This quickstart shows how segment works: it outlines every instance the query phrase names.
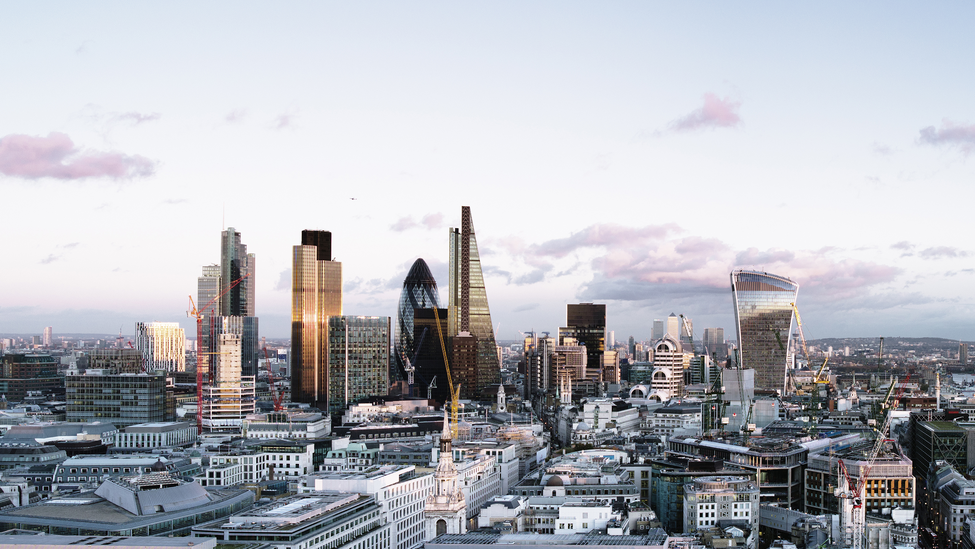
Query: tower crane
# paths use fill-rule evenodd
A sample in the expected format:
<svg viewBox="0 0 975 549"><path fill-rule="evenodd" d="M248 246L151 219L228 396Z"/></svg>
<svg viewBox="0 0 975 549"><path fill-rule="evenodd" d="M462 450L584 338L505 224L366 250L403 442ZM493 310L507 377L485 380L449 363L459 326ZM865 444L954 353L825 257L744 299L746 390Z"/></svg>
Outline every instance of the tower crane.
<svg viewBox="0 0 975 549"><path fill-rule="evenodd" d="M689 341L691 345L691 352L695 351L693 350L693 332L689 322L687 318L682 314L680 314L679 317L681 320L683 328L687 335Z"/></svg>
<svg viewBox="0 0 975 549"><path fill-rule="evenodd" d="M799 312L795 303L790 303L793 309L796 318L803 350L803 354L806 359L808 364L809 355L807 351L806 342L803 331L802 326L801 318Z"/></svg>
<svg viewBox="0 0 975 549"><path fill-rule="evenodd" d="M273 374L268 355L268 351L266 346L264 346L265 365L267 370L269 389L271 395L274 411L279 412L283 410L282 401L283 394L276 390Z"/></svg>
<svg viewBox="0 0 975 549"><path fill-rule="evenodd" d="M853 478L842 459L838 461L839 470L842 474L841 484L836 495L844 500L841 511L841 530L843 522L847 523L851 537L850 549L862 549L864 545L865 509L863 498L865 483L885 443L894 441L888 437L893 412L897 407L906 387L906 383L911 379L909 374L904 384L898 391L888 410L887 415L882 427L877 431L875 444L871 448L867 458L859 469L859 477ZM892 383L891 390L897 383L896 378ZM888 399L891 391L887 391Z"/></svg>
<svg viewBox="0 0 975 549"><path fill-rule="evenodd" d="M409 397L413 396L415 365L416 361L426 335L428 331L428 327L424 327L419 340L415 347L414 354L412 359L408 358L405 354L401 352L401 356L405 364L404 369L408 377Z"/></svg>
<svg viewBox="0 0 975 549"><path fill-rule="evenodd" d="M221 292L198 310L193 300L192 296L189 296L189 308L186 316L195 318L197 326L197 337L196 341L197 349L197 419L198 435L202 433L203 385L203 373L200 362L200 356L207 353L202 353L200 347L202 340L202 323L206 311L215 303L232 289L238 285L250 275L244 275L231 283Z"/></svg>
<svg viewBox="0 0 975 549"><path fill-rule="evenodd" d="M438 308L433 308L434 312L440 344L443 355L446 373L451 400L451 410L452 438L457 439L458 420L459 398L460 384L454 385L452 382L449 363L444 340L442 327L440 322Z"/></svg>

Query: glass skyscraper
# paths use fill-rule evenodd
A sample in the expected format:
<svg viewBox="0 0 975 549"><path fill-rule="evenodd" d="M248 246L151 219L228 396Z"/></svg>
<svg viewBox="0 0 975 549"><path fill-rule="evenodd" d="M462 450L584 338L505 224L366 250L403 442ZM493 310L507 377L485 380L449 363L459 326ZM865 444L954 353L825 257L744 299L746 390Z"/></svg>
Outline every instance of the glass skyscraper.
<svg viewBox="0 0 975 549"><path fill-rule="evenodd" d="M340 415L348 406L368 397L383 396L387 394L388 389L390 317L348 316L331 316L328 320L328 407L330 413Z"/></svg>
<svg viewBox="0 0 975 549"><path fill-rule="evenodd" d="M395 358L391 362L390 383L407 379L405 368L405 359L413 360L416 350L416 342L414 336L414 309L440 308L439 294L436 282L426 263L422 258L418 258L412 266L403 284L394 331L394 350ZM425 344L439 343L438 334L428 332L424 337Z"/></svg>
<svg viewBox="0 0 975 549"><path fill-rule="evenodd" d="M741 368L755 370L755 389L785 391L786 371L792 331L793 309L799 285L785 277L762 272L738 270L731 273L732 294L734 306Z"/></svg>
<svg viewBox="0 0 975 549"><path fill-rule="evenodd" d="M323 410L327 410L328 380L328 317L342 315L342 264L332 259L331 233L327 231L305 230L302 234L301 244L293 248L291 368L292 372L292 401L311 404Z"/></svg>
<svg viewBox="0 0 975 549"><path fill-rule="evenodd" d="M493 384L500 383L500 366L496 343L471 215L470 207L463 205L461 228L450 228L449 239L450 253L448 323L450 338L462 332L468 332L477 338L478 351L476 373L476 386L470 394L477 394Z"/></svg>

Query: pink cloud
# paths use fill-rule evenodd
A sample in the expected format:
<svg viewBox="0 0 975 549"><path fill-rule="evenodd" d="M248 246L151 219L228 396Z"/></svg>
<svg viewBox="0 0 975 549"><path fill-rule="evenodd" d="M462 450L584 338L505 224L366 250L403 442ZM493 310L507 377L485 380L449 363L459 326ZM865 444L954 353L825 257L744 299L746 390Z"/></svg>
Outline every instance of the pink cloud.
<svg viewBox="0 0 975 549"><path fill-rule="evenodd" d="M723 100L712 93L705 93L704 98L704 103L702 107L672 122L670 128L676 131L685 131L701 129L728 127L735 127L742 123L738 113L741 103L733 101L727 98Z"/></svg>
<svg viewBox="0 0 975 549"><path fill-rule="evenodd" d="M113 152L83 151L79 150L65 133L52 132L46 137L11 134L0 139L0 173L9 176L35 179L49 177L68 180L95 177L128 178L149 176L155 172L155 163L144 157Z"/></svg>
<svg viewBox="0 0 975 549"><path fill-rule="evenodd" d="M597 224L588 227L566 238L549 240L531 248L531 253L558 258L564 257L576 250L581 248L604 247L663 239L669 234L680 230L675 224L654 225L638 228L634 228L611 224Z"/></svg>
<svg viewBox="0 0 975 549"><path fill-rule="evenodd" d="M964 126L956 124L944 118L940 130L932 126L921 129L919 141L923 144L938 146L944 145L950 147L954 146L959 148L966 154L972 152L975 147L975 125Z"/></svg>
<svg viewBox="0 0 975 549"><path fill-rule="evenodd" d="M421 223L428 229L436 229L442 227L444 217L442 213L434 213L432 214L427 214L422 218Z"/></svg>

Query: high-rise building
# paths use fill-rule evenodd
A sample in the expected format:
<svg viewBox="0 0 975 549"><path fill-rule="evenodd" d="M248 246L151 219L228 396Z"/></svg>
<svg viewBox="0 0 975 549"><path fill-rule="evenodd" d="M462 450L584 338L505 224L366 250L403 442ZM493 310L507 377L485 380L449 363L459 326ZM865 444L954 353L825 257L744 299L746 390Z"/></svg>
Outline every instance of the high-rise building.
<svg viewBox="0 0 975 549"><path fill-rule="evenodd" d="M680 341L681 337L681 320L679 316L674 313L671 313L666 320L666 334Z"/></svg>
<svg viewBox="0 0 975 549"><path fill-rule="evenodd" d="M221 253L220 276L221 292L226 291L231 284L244 276L246 278L228 291L220 301L220 314L224 316L255 316L254 292L255 288L256 262L254 254L248 254L246 245L241 242L241 235L232 226L221 234Z"/></svg>
<svg viewBox="0 0 975 549"><path fill-rule="evenodd" d="M965 343L959 343L959 363L962 365L967 365L968 361L968 345Z"/></svg>
<svg viewBox="0 0 975 549"><path fill-rule="evenodd" d="M339 415L351 405L365 398L386 395L389 387L388 379L390 342L390 317L352 316L329 316L328 321L328 406L330 414Z"/></svg>
<svg viewBox="0 0 975 549"><path fill-rule="evenodd" d="M135 346L141 353L146 371L164 370L168 372L185 372L185 333L178 323L172 322L160 322L144 323L140 322L135 325Z"/></svg>
<svg viewBox="0 0 975 549"><path fill-rule="evenodd" d="M652 325L651 340L654 341L661 339L665 334L665 327L663 319L654 319Z"/></svg>
<svg viewBox="0 0 975 549"><path fill-rule="evenodd" d="M471 215L470 207L463 206L461 228L450 228L448 327L450 337L462 332L468 332L477 338L478 348L476 393L480 393L488 387L500 382L500 365L495 337Z"/></svg>
<svg viewBox="0 0 975 549"><path fill-rule="evenodd" d="M244 417L255 412L256 389L254 376L242 375L242 338L240 334L231 332L222 332L211 337L217 343L210 380L204 391L202 420L204 429L211 431L235 431L241 429ZM243 317L217 317L230 320L239 320Z"/></svg>
<svg viewBox="0 0 975 549"><path fill-rule="evenodd" d="M52 347L53 337L53 327L44 327L42 342L43 346L48 347Z"/></svg>
<svg viewBox="0 0 975 549"><path fill-rule="evenodd" d="M413 264L403 284L394 331L394 358L391 362L390 382L393 383L407 379L405 367L406 359L413 360L415 352L414 327L414 309L440 308L439 294L436 282L426 263L422 258L418 258ZM438 338L438 333L421 332L421 339Z"/></svg>
<svg viewBox="0 0 975 549"><path fill-rule="evenodd" d="M199 312L203 314L207 317L215 316L221 314L220 300L218 296L222 290L221 281L221 266L215 264L202 267L202 275L198 278L197 305Z"/></svg>
<svg viewBox="0 0 975 549"><path fill-rule="evenodd" d="M651 380L651 392L650 397L665 402L673 398L679 398L683 395L684 381L684 374L694 353L684 353L681 342L668 334L661 339L654 343L653 364L653 370Z"/></svg>
<svg viewBox="0 0 975 549"><path fill-rule="evenodd" d="M301 244L293 248L291 367L292 377L292 400L327 409L328 391L328 317L342 315L342 263L332 260L331 233L327 231L303 230Z"/></svg>
<svg viewBox="0 0 975 549"><path fill-rule="evenodd" d="M603 382L602 375L603 355L606 349L606 304L581 303L579 304L567 304L566 326L559 329L559 345L566 345L567 338L573 338L581 345L586 346L587 362L587 370L584 374L585 378L595 382Z"/></svg>
<svg viewBox="0 0 975 549"><path fill-rule="evenodd" d="M731 273L732 293L740 358L740 368L755 369L755 389L785 391L788 352L791 342L793 316L793 305L796 300L798 284L785 277L762 272L738 270Z"/></svg>
<svg viewBox="0 0 975 549"><path fill-rule="evenodd" d="M723 328L705 328L703 338L703 342L704 352L709 355L716 361L724 361L727 357L727 347L724 340L724 332Z"/></svg>

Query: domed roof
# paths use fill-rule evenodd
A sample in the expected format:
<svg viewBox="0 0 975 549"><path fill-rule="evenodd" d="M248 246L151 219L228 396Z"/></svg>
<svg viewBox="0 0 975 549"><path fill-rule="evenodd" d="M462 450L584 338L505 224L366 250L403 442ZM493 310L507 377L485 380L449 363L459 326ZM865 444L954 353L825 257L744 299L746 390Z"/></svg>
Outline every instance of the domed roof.
<svg viewBox="0 0 975 549"><path fill-rule="evenodd" d="M162 463L161 459L157 459L157 463L156 461L151 467L151 471L154 472L165 472L168 470L167 469L164 463Z"/></svg>
<svg viewBox="0 0 975 549"><path fill-rule="evenodd" d="M412 285L429 284L436 286L436 282L428 266L422 258L418 258L412 266L404 282L404 286Z"/></svg>

